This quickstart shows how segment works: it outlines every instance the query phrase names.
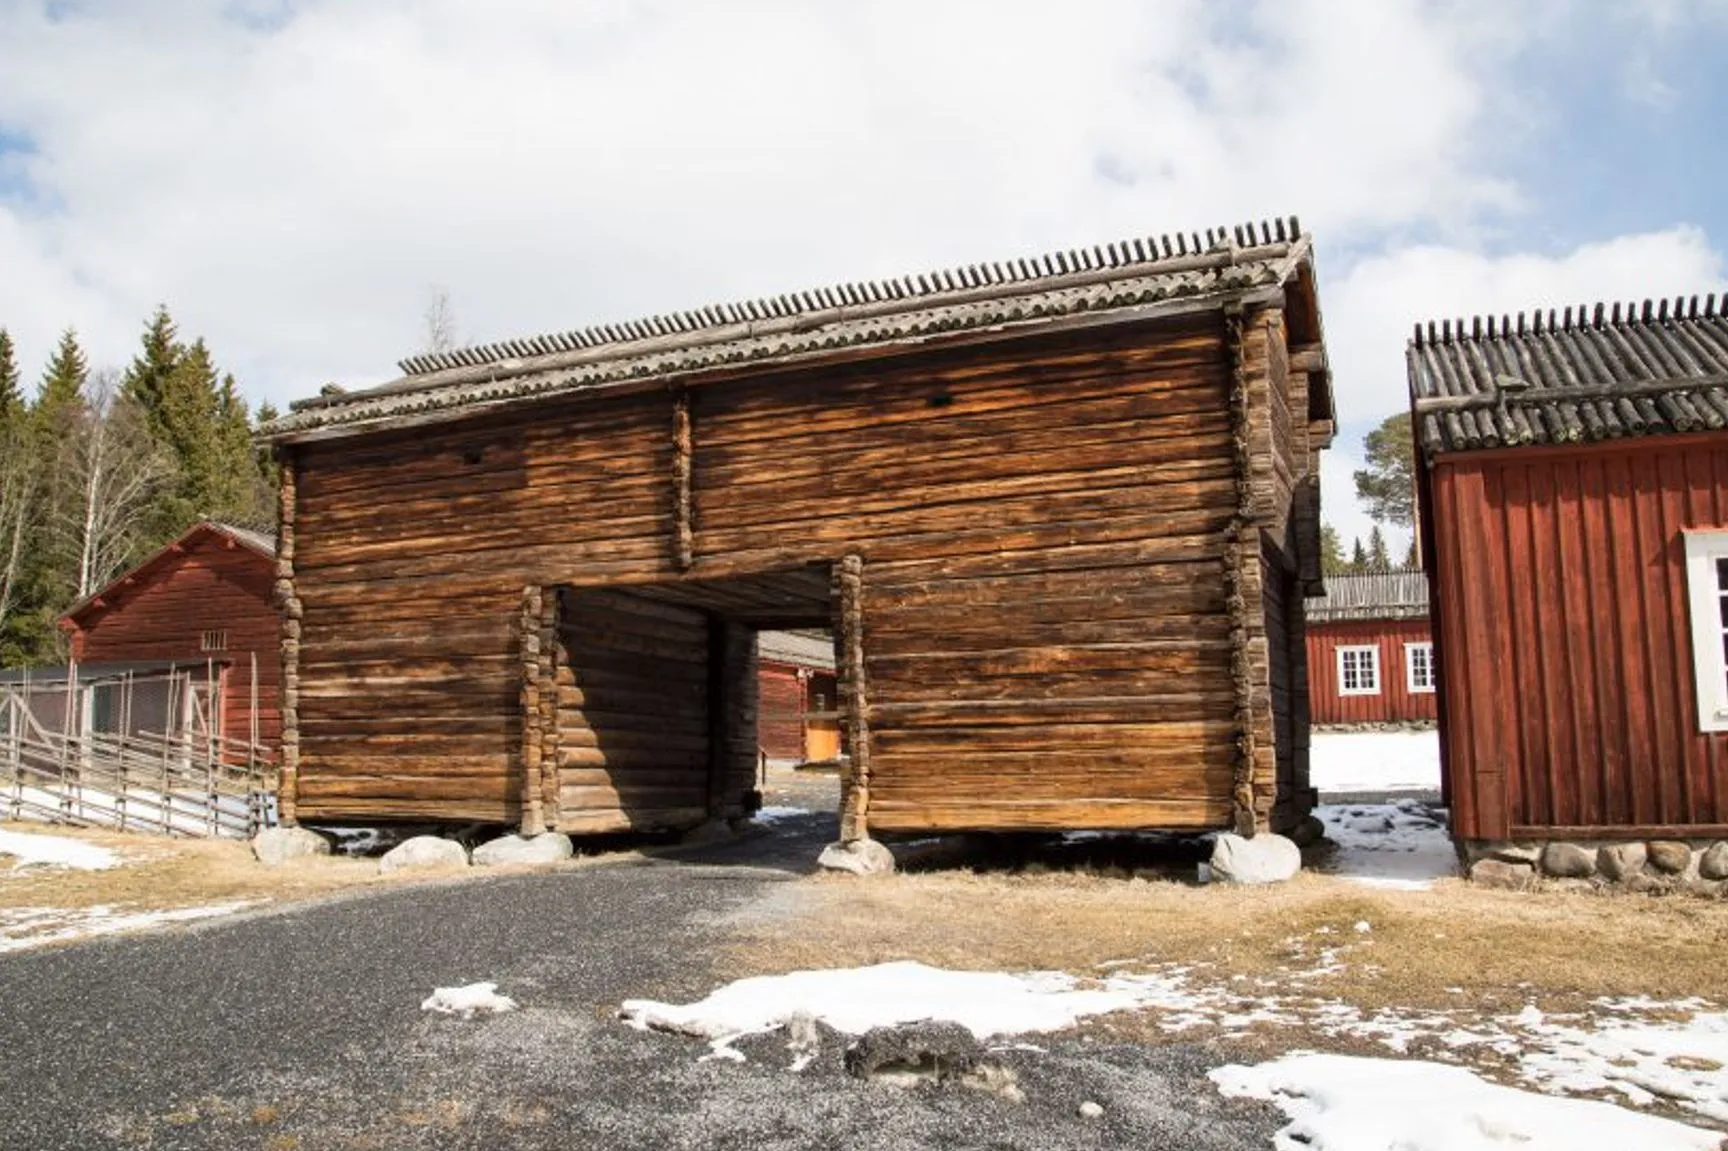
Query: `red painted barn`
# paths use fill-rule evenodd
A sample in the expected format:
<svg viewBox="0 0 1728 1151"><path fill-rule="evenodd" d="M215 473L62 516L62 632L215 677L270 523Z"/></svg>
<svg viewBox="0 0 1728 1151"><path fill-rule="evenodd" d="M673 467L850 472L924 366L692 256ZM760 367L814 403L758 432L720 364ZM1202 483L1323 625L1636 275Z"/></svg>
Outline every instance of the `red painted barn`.
<svg viewBox="0 0 1728 1151"><path fill-rule="evenodd" d="M280 623L273 605L274 539L242 528L208 521L199 523L151 557L68 611L61 620L74 660L83 665L139 665L159 672L170 667L195 671L188 679L193 697L212 696L221 704L212 712L203 698L189 698L187 706L202 707L220 735L273 748L280 735L279 664Z"/></svg>
<svg viewBox="0 0 1728 1151"><path fill-rule="evenodd" d="M1714 302L1694 299L1621 310L1620 306L1419 327L1408 352L1426 558L1434 606L1442 761L1456 836L1468 846L1515 840L1578 841L1564 852L1544 851L1538 865L1554 874L1578 874L1595 864L1605 876L1648 863L1677 877L1715 870L1700 846L1728 834L1728 319ZM1653 841L1611 854L1601 840Z"/></svg>
<svg viewBox="0 0 1728 1151"><path fill-rule="evenodd" d="M1436 693L1426 577L1419 571L1326 576L1326 595L1306 601L1306 635L1311 723L1318 725L1432 722L1436 717Z"/></svg>
<svg viewBox="0 0 1728 1151"><path fill-rule="evenodd" d="M837 685L834 642L830 636L815 632L763 631L758 635L758 739L763 754L771 759L818 762L836 759L839 753Z"/></svg>

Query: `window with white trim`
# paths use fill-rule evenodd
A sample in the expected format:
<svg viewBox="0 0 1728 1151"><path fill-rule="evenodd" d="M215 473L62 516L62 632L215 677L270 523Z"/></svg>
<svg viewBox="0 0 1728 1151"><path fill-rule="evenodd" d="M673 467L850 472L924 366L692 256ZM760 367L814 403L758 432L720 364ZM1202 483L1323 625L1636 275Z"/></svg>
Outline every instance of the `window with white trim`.
<svg viewBox="0 0 1728 1151"><path fill-rule="evenodd" d="M1360 645L1356 646L1342 646L1337 649L1338 690L1341 696L1356 696L1377 695L1381 693L1378 645Z"/></svg>
<svg viewBox="0 0 1728 1151"><path fill-rule="evenodd" d="M1404 644L1407 690L1413 694L1426 694L1435 692L1435 679L1432 642L1421 642Z"/></svg>
<svg viewBox="0 0 1728 1151"><path fill-rule="evenodd" d="M1699 728L1703 731L1728 731L1728 530L1686 531L1684 535Z"/></svg>

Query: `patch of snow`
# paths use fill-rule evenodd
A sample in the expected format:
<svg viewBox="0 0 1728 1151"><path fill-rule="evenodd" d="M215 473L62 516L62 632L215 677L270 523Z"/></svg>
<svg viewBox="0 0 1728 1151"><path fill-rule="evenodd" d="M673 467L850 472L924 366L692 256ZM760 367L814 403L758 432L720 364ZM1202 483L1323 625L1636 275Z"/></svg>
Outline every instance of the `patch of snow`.
<svg viewBox="0 0 1728 1151"><path fill-rule="evenodd" d="M480 1013L496 1014L515 1010L518 1005L512 998L498 994L496 982L479 982L468 985L436 988L431 996L422 1002L421 1010L469 1019Z"/></svg>
<svg viewBox="0 0 1728 1151"><path fill-rule="evenodd" d="M238 901L230 903L153 911L125 912L106 905L75 909L44 907L0 909L0 952L18 951L83 938L145 929L165 924L203 919L229 914L253 905L255 901Z"/></svg>
<svg viewBox="0 0 1728 1151"><path fill-rule="evenodd" d="M1485 1151L1514 1147L1524 1151L1573 1151L1585 1147L1636 1148L1640 1151L1717 1151L1722 1135L1665 1119L1630 1112L1601 1101L1557 1098L1488 1083L1466 1069L1434 1063L1299 1053L1255 1066L1229 1065L1208 1073L1224 1096L1272 1101L1291 1121L1273 1140L1279 1151Z"/></svg>
<svg viewBox="0 0 1728 1151"><path fill-rule="evenodd" d="M1389 804L1323 805L1314 810L1338 850L1321 865L1321 870L1367 886L1407 890L1426 890L1435 880L1457 874L1457 854L1443 821L1433 808L1413 799Z"/></svg>
<svg viewBox="0 0 1728 1151"><path fill-rule="evenodd" d="M121 859L115 852L96 845L65 837L22 833L0 830L0 855L15 857L14 870L35 866L43 866L84 870L106 870L118 865Z"/></svg>
<svg viewBox="0 0 1728 1151"><path fill-rule="evenodd" d="M621 1006L620 1017L635 1028L665 1030L718 1041L774 1030L802 1011L844 1033L858 1035L877 1027L931 1020L958 1023L981 1039L1063 1030L1085 1017L1151 1003L1156 989L1142 977L1111 977L1087 983L1061 972L1012 973L941 970L910 961L858 968L817 970L749 978L723 986L701 1001L681 1006L648 1000L628 1000Z"/></svg>
<svg viewBox="0 0 1728 1151"><path fill-rule="evenodd" d="M760 824L771 825L786 820L806 816L812 813L807 809L788 806L779 806L769 805L760 808L753 814L752 819Z"/></svg>
<svg viewBox="0 0 1728 1151"><path fill-rule="evenodd" d="M1310 755L1310 785L1322 792L1370 792L1411 790L1436 790L1441 786L1438 738L1434 731L1404 732L1317 733L1312 736Z"/></svg>

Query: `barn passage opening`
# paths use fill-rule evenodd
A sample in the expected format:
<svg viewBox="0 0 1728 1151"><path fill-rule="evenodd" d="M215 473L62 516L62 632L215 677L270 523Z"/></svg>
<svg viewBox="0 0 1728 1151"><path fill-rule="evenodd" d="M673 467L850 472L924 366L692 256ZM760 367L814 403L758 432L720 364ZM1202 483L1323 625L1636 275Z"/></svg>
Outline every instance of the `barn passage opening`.
<svg viewBox="0 0 1728 1151"><path fill-rule="evenodd" d="M726 578L590 587L559 585L552 592L551 676L555 684L541 758L543 772L556 773L541 780L546 824L571 833L681 829L712 819L745 816L759 803L758 774L761 761L758 632L831 627L835 601L830 564Z"/></svg>

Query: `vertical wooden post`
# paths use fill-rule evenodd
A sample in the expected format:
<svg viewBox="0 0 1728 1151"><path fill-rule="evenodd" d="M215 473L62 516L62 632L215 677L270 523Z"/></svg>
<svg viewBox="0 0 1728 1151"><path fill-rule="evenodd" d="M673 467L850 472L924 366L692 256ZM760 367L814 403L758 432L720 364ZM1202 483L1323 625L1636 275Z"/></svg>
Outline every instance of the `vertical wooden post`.
<svg viewBox="0 0 1728 1151"><path fill-rule="evenodd" d="M848 745L848 761L842 773L841 842L851 842L868 838L868 815L870 792L870 748L868 718L868 700L863 643L863 558L855 553L844 556L833 568L835 585L838 693L844 709L843 721Z"/></svg>
<svg viewBox="0 0 1728 1151"><path fill-rule="evenodd" d="M538 669L541 740L541 815L547 829L556 829L557 823L560 752L558 662L557 657L561 594L556 587L543 590L537 627L540 643L540 656Z"/></svg>
<svg viewBox="0 0 1728 1151"><path fill-rule="evenodd" d="M681 389L675 394L673 412L675 536L674 543L674 565L680 571L688 571L694 564L693 495L692 491L693 463L692 431L688 391Z"/></svg>
<svg viewBox="0 0 1728 1151"><path fill-rule="evenodd" d="M275 598L281 614L280 658L281 662L281 758L278 789L278 820L284 827L297 825L298 774L300 759L300 740L298 716L299 662L303 608L296 592L294 560L296 539L296 462L292 451L278 449L280 471Z"/></svg>
<svg viewBox="0 0 1728 1151"><path fill-rule="evenodd" d="M521 724L520 777L521 833L528 836L538 835L545 830L542 802L542 730L540 677L541 653L540 625L543 606L543 595L541 587L530 585L523 589L516 625L519 655L519 719Z"/></svg>
<svg viewBox="0 0 1728 1151"><path fill-rule="evenodd" d="M1249 648L1254 606L1249 603L1249 566L1259 564L1251 475L1251 452L1247 384L1243 350L1243 321L1239 305L1225 311L1226 348L1231 374L1230 409L1238 505L1226 543L1223 574L1230 627L1231 660L1236 746L1231 793L1235 833L1250 837L1257 831L1253 783L1257 754L1253 691L1253 672Z"/></svg>

